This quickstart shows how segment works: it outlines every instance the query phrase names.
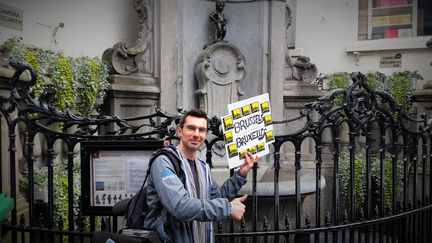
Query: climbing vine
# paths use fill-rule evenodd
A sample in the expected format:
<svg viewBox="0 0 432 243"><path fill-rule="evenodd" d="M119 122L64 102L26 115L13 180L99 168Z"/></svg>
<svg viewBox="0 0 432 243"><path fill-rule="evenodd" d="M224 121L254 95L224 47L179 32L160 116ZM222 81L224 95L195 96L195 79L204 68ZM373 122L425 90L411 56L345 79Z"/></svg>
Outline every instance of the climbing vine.
<svg viewBox="0 0 432 243"><path fill-rule="evenodd" d="M406 71L404 72L396 72L390 75L386 75L380 72L370 72L365 75L367 84L375 91L383 91L389 93L394 100L399 104L403 111L408 112L412 105L412 93L415 88L415 84L417 80L421 80L423 77L416 72ZM355 155L354 164L354 173L353 177L354 185L354 195L356 203L356 207L359 208L365 203L366 183L365 179L366 175L366 158L364 154L360 153ZM344 151L340 154L339 161L339 173L341 192L343 198L347 199L351 196L350 185L351 181L350 172L351 167L348 153ZM393 177L393 166L390 155L386 155L386 159L383 161L384 165L384 203L386 208L391 208ZM327 84L330 90L339 89L346 89L352 84L351 77L354 73L338 72L326 76ZM371 162L371 174L372 180L373 198L378 198L381 181L380 161L377 154L373 154ZM397 172L396 193L400 193L402 189L401 179L403 175L403 163L399 161L397 164ZM343 105L343 93L335 97L334 105Z"/></svg>
<svg viewBox="0 0 432 243"><path fill-rule="evenodd" d="M88 116L95 107L98 100L103 100L106 94L109 84L107 80L108 76L108 70L105 64L97 58L85 57L71 57L65 56L60 52L56 52L22 44L18 38L12 38L0 44L0 53L4 59L12 58L19 62L29 65L36 73L37 77L36 84L32 86L32 94L37 98L41 95L43 91L54 92L54 104L59 111L64 112L70 109L83 116Z"/></svg>
<svg viewBox="0 0 432 243"><path fill-rule="evenodd" d="M49 72L51 75L50 77L54 87L55 93L55 102L56 106L59 110L63 112L69 109L73 109L76 110L75 96L77 92L76 82L75 82L70 61L70 59L66 57L59 56L54 59L53 60L49 67Z"/></svg>
<svg viewBox="0 0 432 243"><path fill-rule="evenodd" d="M379 91L384 91L390 94L395 100L402 108L406 113L411 108L412 98L412 93L415 88L415 84L417 80L423 80L422 76L416 71L406 71L404 72L396 72L390 75L386 75L380 72L371 72L366 74L367 82L370 87L374 90ZM354 73L338 72L331 74L327 75L325 79L327 81L328 87L330 90L342 88L343 89L347 88L348 86L352 84L351 77ZM335 105L342 105L343 96L342 94L335 98Z"/></svg>
<svg viewBox="0 0 432 243"><path fill-rule="evenodd" d="M406 71L404 72L396 72L391 75L386 77L386 84L389 92L396 101L397 103L401 105L404 111L408 111L410 109L412 101L412 93L415 88L415 81L424 79L419 75L417 71L414 72Z"/></svg>
<svg viewBox="0 0 432 243"><path fill-rule="evenodd" d="M327 79L329 89L337 89L341 88L344 89L348 87L352 82L348 73L344 72L338 72L336 73L330 74L326 76L326 81ZM335 98L334 103L337 105L342 105L343 101L343 94L340 94L336 97Z"/></svg>
<svg viewBox="0 0 432 243"><path fill-rule="evenodd" d="M85 92L79 92L78 95L81 101L78 109L82 111L85 114L89 114L94 107L94 105L99 97L103 97L106 95L106 91L108 87L108 82L99 82L99 80L106 80L108 76L108 71L106 65L100 65L99 61L95 58L86 58L80 57L73 60L71 64L75 79L80 81L78 89L79 89Z"/></svg>
<svg viewBox="0 0 432 243"><path fill-rule="evenodd" d="M69 186L73 187L73 201L68 201L68 192L69 188L68 179L68 172L66 162L58 163L53 166L53 182L54 192L53 196L54 202L54 206L53 215L55 223L63 222L63 229L67 229L69 225L69 216L68 212L69 208L69 203L73 204L74 221L76 221L79 214L80 207L79 203L81 194L81 181L80 160L74 160L73 171L72 169L73 179L73 184ZM48 182L48 172L47 167L44 166L39 169L34 178L34 184L41 186L46 186ZM29 187L27 177L22 177L19 181L20 189L26 193L28 193ZM85 226L89 231L90 223L88 217L84 217L84 222ZM101 221L101 217L96 217L96 227L99 228Z"/></svg>
<svg viewBox="0 0 432 243"><path fill-rule="evenodd" d="M366 183L366 156L362 153L355 154L354 167L354 176L353 176L356 207L359 208L365 203ZM350 166L349 153L345 152L341 152L339 158L339 174L341 194L346 200L351 196L350 187L351 180L350 179ZM393 165L390 154L386 154L386 159L383 161L384 165L384 204L386 208L391 208L392 203ZM380 161L377 155L373 155L371 162L372 194L375 198L379 198L379 189L381 186L381 180ZM397 172L396 193L399 194L402 192L403 166L403 162L399 161L397 163Z"/></svg>

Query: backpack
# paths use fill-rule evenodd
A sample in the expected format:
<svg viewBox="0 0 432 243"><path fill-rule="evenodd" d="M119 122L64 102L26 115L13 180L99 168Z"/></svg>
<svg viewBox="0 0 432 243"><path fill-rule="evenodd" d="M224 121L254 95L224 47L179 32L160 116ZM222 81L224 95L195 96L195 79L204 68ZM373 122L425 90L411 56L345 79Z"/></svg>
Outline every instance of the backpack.
<svg viewBox="0 0 432 243"><path fill-rule="evenodd" d="M150 173L151 166L156 158L160 156L160 155L164 155L168 157L174 167L175 172L178 176L180 173L180 165L181 161L174 155L165 149L159 149L155 153L150 160L146 176L144 180L141 188L129 201L126 208L124 216L125 218L125 224L127 228L142 229L144 228L144 220L147 214L148 206L146 202L147 196L147 187L146 182Z"/></svg>

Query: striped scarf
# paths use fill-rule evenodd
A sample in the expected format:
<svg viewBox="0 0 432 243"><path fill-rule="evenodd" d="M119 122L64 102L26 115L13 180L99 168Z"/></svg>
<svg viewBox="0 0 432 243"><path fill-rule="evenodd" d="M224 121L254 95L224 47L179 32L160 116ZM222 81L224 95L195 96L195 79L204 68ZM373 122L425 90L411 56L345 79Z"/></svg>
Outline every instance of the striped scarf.
<svg viewBox="0 0 432 243"><path fill-rule="evenodd" d="M195 181L192 172L191 168L187 159L181 152L177 147L176 151L179 156L183 162L181 165L182 168L185 173L186 181L185 185L188 193L190 197L198 198L197 190L199 190L200 199L206 200L210 200L210 189L211 181L209 168L202 162L198 159L195 159L195 163L196 171L198 175L199 185L195 185ZM194 243L205 243L209 242L212 243L214 242L213 233L213 222L202 222L194 220L192 222Z"/></svg>

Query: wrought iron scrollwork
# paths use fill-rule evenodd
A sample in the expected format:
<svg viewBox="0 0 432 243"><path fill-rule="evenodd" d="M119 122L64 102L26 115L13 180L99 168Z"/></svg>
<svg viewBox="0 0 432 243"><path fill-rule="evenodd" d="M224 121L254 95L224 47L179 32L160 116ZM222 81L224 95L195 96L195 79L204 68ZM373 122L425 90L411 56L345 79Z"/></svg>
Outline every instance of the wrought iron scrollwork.
<svg viewBox="0 0 432 243"><path fill-rule="evenodd" d="M373 90L368 84L365 76L361 73L357 73L352 76L352 85L345 89L335 89L313 102L305 104L303 109L301 109L298 115L281 121L274 121L273 124L292 124L306 118L304 126L300 129L292 133L276 136L280 138L275 140L282 143L289 140L301 140L308 136L316 137L321 136L322 130L330 124L339 125L345 120L354 131L358 131L366 129L374 120L378 119L386 124L391 125L406 132L419 134L431 130L432 120L421 114L419 119L414 119L404 112L401 106L386 92ZM343 104L339 105L335 104L338 97L342 97ZM313 117L314 112L319 117Z"/></svg>
<svg viewBox="0 0 432 243"><path fill-rule="evenodd" d="M38 98L34 98L30 87L36 83L36 74L30 67L20 63L14 62L10 62L11 66L16 70L11 80L11 91L9 97L1 97L2 104L1 109L2 113L6 116L14 111L18 111L19 116L23 118L29 125L40 130L51 132L61 137L67 136L77 138L84 138L97 135L99 137L108 139L116 135L116 139L121 139L122 136L130 138L144 138L149 137L162 138L175 135L175 129L171 127L177 124L182 114L169 114L157 108L152 114L142 116L123 118L116 116L105 116L101 115L95 118L82 117L70 110L63 113L58 111L52 102L53 98L53 94L46 89ZM30 75L30 80L23 81L19 78L27 71ZM58 125L63 129L57 130L52 128L53 123ZM109 126L113 128L103 133L100 133L102 129ZM77 127L76 131L69 131L73 126ZM17 87L23 82L23 87Z"/></svg>
<svg viewBox="0 0 432 243"><path fill-rule="evenodd" d="M375 92L372 90L366 82L366 77L360 73L352 78L354 82L347 90L344 97L344 101L343 106L344 106L344 110L348 118L360 126L368 124L375 115L377 103ZM357 90L363 90L366 92L354 92Z"/></svg>
<svg viewBox="0 0 432 243"><path fill-rule="evenodd" d="M419 218L418 213L430 213L431 207L430 203L431 185L427 190L426 179L430 181L430 155L432 119L423 114L417 119L406 114L398 103L387 93L373 90L369 87L363 74L357 73L352 77L353 83L349 88L334 90L313 102L305 104L298 114L282 121L274 121L273 125L283 125L291 130L285 134L276 134L273 146L273 166L275 201L273 222L264 219L264 232L249 232L249 223L244 221L240 232L223 233L221 223L215 237L267 237L271 240L295 235L294 240L300 241L302 235L328 238L331 231L337 236L340 231L350 230L367 233L363 228L377 224L369 228L371 233L376 228L404 220L415 222ZM30 239L42 230L54 235L53 228L53 170L54 144L56 139L63 139L67 143L68 171L70 176L73 166L74 146L84 140L159 139L175 139L176 126L182 115L181 108L176 115L157 109L151 114L141 116L122 118L115 116L82 117L71 111L59 112L52 103L52 92L45 91L37 98L33 97L31 89L37 77L30 67L17 63L10 63L17 70L10 80L11 90L9 96L0 96L0 110L8 123L9 133L9 154L11 161L11 196L16 199L15 160L15 129L17 123L24 122L28 130L26 159L28 164L28 183L34 185L33 169L34 159L33 147L35 142L36 132L44 135L48 145L46 163L48 174L49 213L39 222L39 226L48 228L24 227L31 230ZM350 154L350 163L354 164L358 146L355 140L357 136L366 136L361 153L366 154L366 187L372 188L371 171L372 153L381 160L380 166L384 166L384 158L391 160L394 179L391 186L396 189L398 179L403 182L402 195L396 195L398 190L393 190L391 205L384 205L384 182L380 187L381 195L378 206L372 203L372 193L369 189L362 207L357 207L356 200L352 192L351 199L345 206L340 201L340 186L334 179L332 197L325 200L331 200L330 207L323 207L321 180L322 166L338 168L340 155L344 145ZM293 224L287 213L284 219L284 229L280 229L279 212L279 171L284 169L282 165L287 159L282 148L285 142L292 142L294 148L295 198L295 211ZM302 211L303 191L302 170L309 169L304 164L302 147L305 139L311 139L315 144L315 158L309 159L316 164L315 183L315 215L323 215L314 222ZM207 147L207 162L211 165L213 149L219 146L216 142L223 141L220 118L214 117L209 120L209 130L213 135L205 143ZM90 232L80 232L83 228L81 214L77 214L79 221L74 223L73 217L69 217L69 225L67 234L72 242L74 237L91 236ZM8 227L13 229L15 234L23 228L17 226L16 211L12 211L12 219ZM344 123L348 124L348 140L342 146L341 131ZM392 235L393 239L403 242L405 235ZM329 130L333 139L323 138L325 129ZM340 178L339 170L329 171L334 178ZM403 175L398 178L398 162L403 168ZM74 216L70 203L68 216ZM52 128L54 124L61 125L61 130ZM27 72L30 78L22 79L22 75ZM30 190L30 201L34 201L34 196ZM71 188L68 200L73 201ZM424 219L422 222L430 226L430 222ZM29 216L33 209L30 202ZM353 176L350 183L354 189ZM68 184L73 184L71 175ZM373 134L375 128L379 133ZM79 231L74 231L76 225ZM378 148L377 152L371 150Z"/></svg>

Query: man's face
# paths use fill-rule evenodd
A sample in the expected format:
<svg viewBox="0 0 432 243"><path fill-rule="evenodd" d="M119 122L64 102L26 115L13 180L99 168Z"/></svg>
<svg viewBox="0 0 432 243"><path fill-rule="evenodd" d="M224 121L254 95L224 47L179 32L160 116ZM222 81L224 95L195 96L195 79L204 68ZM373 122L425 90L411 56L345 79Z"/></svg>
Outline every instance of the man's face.
<svg viewBox="0 0 432 243"><path fill-rule="evenodd" d="M178 127L178 135L180 138L180 142L185 149L189 150L189 152L195 152L201 147L205 140L207 135L207 126L208 126L206 118L200 118L191 116L187 116L184 123L183 127Z"/></svg>

